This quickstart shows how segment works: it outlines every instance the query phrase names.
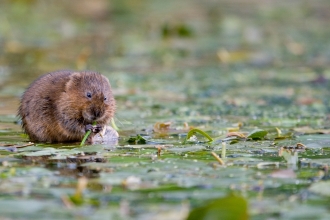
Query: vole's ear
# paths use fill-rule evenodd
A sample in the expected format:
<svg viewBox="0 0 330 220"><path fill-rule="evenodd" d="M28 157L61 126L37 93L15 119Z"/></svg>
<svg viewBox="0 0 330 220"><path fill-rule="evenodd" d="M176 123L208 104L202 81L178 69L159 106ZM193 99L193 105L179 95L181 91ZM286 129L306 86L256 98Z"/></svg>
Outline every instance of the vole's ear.
<svg viewBox="0 0 330 220"><path fill-rule="evenodd" d="M70 75L70 79L77 80L81 78L81 73L79 72L72 72Z"/></svg>
<svg viewBox="0 0 330 220"><path fill-rule="evenodd" d="M79 86L81 83L81 73L77 72L73 72L70 76L70 80L72 84L76 85L74 86Z"/></svg>
<svg viewBox="0 0 330 220"><path fill-rule="evenodd" d="M102 78L110 84L110 82L108 78L103 75L101 75Z"/></svg>
<svg viewBox="0 0 330 220"><path fill-rule="evenodd" d="M72 74L71 72L69 79L66 83L66 90L70 89L68 88L73 88L80 87L81 85L81 73L77 72L73 72Z"/></svg>

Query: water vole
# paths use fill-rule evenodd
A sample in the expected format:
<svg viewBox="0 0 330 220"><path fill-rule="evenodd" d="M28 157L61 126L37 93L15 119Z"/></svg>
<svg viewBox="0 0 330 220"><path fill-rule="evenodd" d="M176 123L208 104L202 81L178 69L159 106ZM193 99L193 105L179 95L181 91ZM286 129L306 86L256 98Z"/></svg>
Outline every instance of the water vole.
<svg viewBox="0 0 330 220"><path fill-rule="evenodd" d="M113 96L110 84L107 78L99 73L88 71L81 72L67 71L50 72L42 76L32 83L22 96L19 108L18 113L22 120L22 126L24 130L29 136L31 141L44 142L64 142L81 141L87 129L92 129L93 122L96 122L98 130L101 130L105 125L109 123L115 112L115 100Z"/></svg>

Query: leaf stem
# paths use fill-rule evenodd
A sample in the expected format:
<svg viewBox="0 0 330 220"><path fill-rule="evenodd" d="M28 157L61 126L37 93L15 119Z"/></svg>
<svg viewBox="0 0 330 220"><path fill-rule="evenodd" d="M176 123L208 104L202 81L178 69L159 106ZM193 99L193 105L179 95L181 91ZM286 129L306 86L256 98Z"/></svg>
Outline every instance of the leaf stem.
<svg viewBox="0 0 330 220"><path fill-rule="evenodd" d="M91 132L91 130L90 130L86 132L84 136L82 141L81 142L80 146L83 146L84 145L86 140L90 134Z"/></svg>
<svg viewBox="0 0 330 220"><path fill-rule="evenodd" d="M187 144L186 143L191 136L195 133L199 133L205 137L210 141L207 142L212 142L213 140L213 138L211 137L205 132L199 129L195 128L196 129L191 129L188 133L185 140L183 144Z"/></svg>
<svg viewBox="0 0 330 220"><path fill-rule="evenodd" d="M225 163L216 153L212 151L211 153L214 158L218 161L220 165L225 165Z"/></svg>
<svg viewBox="0 0 330 220"><path fill-rule="evenodd" d="M114 118L111 118L111 124L113 128L117 131L119 131L119 129L115 123Z"/></svg>
<svg viewBox="0 0 330 220"><path fill-rule="evenodd" d="M85 134L80 144L80 146L82 146L86 143L85 142L90 134L91 132L91 130L88 130ZM93 126L96 125L96 122L93 122L92 126L93 124Z"/></svg>

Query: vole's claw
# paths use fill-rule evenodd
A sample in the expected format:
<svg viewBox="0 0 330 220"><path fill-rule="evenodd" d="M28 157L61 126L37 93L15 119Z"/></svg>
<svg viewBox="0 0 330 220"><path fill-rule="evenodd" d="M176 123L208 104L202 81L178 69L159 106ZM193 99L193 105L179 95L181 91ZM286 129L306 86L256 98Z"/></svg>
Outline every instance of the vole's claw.
<svg viewBox="0 0 330 220"><path fill-rule="evenodd" d="M93 126L91 124L87 124L85 127L85 131L87 132L88 131L93 131L94 133L93 129Z"/></svg>
<svg viewBox="0 0 330 220"><path fill-rule="evenodd" d="M94 133L98 133L103 130L103 126L101 125L94 125L88 124L85 126L85 130L86 132L88 131L92 131Z"/></svg>
<svg viewBox="0 0 330 220"><path fill-rule="evenodd" d="M101 125L97 125L93 126L92 132L93 131L95 133L97 133L103 130L103 126Z"/></svg>

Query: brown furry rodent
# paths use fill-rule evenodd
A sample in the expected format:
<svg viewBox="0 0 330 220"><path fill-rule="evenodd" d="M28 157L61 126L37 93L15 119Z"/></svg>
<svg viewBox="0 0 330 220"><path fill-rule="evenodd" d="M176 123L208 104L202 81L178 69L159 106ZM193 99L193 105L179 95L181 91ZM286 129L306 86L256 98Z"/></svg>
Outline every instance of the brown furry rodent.
<svg viewBox="0 0 330 220"><path fill-rule="evenodd" d="M82 72L66 71L50 72L42 76L32 83L22 96L18 114L22 120L22 127L29 136L31 141L44 142L66 142L81 141L84 135L87 130L101 130L105 125L109 123L115 112L115 100L113 96L110 84L107 78L99 73L87 71ZM97 129L92 127L93 121L97 123Z"/></svg>

